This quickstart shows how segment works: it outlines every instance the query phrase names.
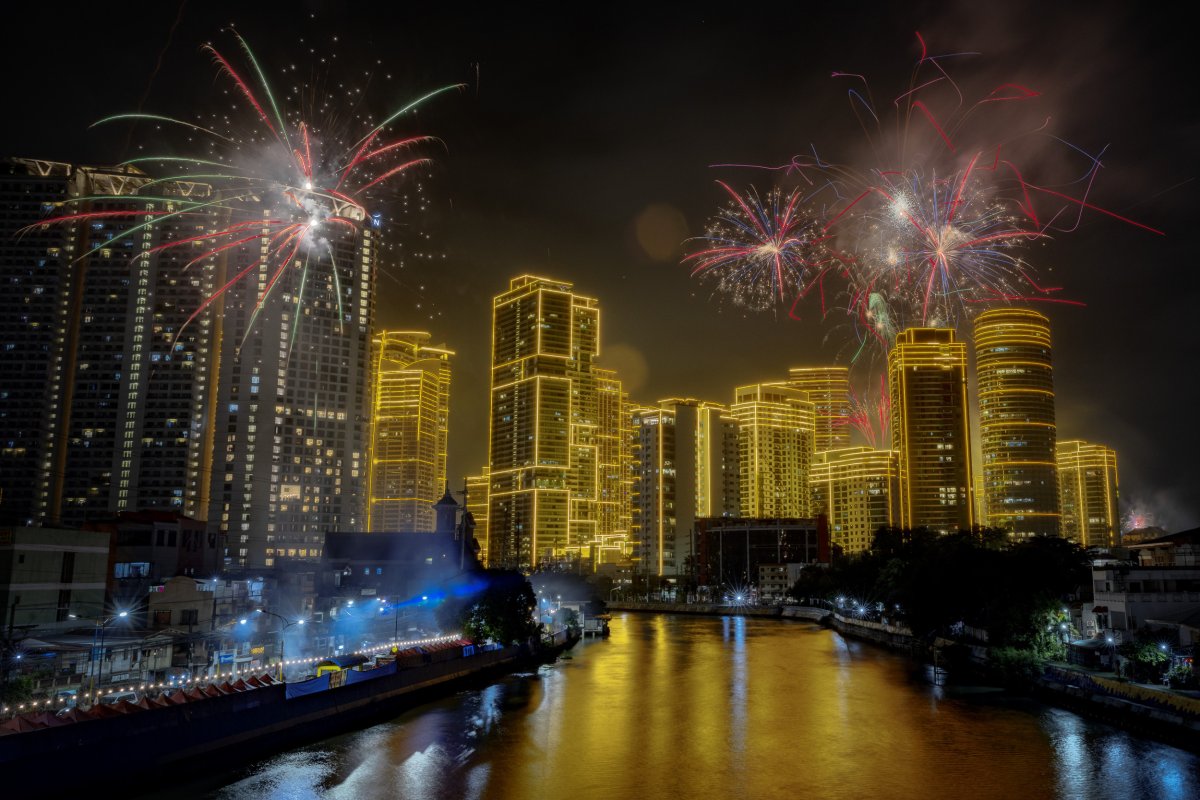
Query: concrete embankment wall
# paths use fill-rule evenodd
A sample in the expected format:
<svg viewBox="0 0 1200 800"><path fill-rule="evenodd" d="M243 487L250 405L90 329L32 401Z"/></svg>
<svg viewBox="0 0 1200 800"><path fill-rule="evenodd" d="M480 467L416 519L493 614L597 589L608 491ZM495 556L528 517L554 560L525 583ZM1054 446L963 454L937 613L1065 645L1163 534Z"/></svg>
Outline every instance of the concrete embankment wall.
<svg viewBox="0 0 1200 800"><path fill-rule="evenodd" d="M841 634L869 640L893 649L911 653L918 644L908 627L856 619L833 613L829 615L828 624Z"/></svg>

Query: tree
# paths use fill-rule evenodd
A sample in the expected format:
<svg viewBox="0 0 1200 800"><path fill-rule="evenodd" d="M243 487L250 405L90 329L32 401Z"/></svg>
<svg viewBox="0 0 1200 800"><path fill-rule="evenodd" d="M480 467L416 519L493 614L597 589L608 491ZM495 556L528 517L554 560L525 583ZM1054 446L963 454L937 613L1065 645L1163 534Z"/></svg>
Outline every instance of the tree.
<svg viewBox="0 0 1200 800"><path fill-rule="evenodd" d="M538 632L539 626L532 617L537 605L536 597L528 580L519 572L508 570L487 570L482 573L483 588L466 599L457 610L457 620L463 635L477 643L492 640L506 645L525 641Z"/></svg>

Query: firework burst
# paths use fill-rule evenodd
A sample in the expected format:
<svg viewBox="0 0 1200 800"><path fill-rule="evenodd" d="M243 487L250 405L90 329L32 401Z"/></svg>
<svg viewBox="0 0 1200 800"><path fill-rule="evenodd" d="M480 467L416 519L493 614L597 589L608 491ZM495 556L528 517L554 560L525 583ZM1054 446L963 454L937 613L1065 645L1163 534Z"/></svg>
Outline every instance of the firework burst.
<svg viewBox="0 0 1200 800"><path fill-rule="evenodd" d="M1061 288L1044 286L1028 256L1030 246L1055 234L1078 230L1086 211L1160 234L1157 230L1092 204L1090 197L1102 166L1100 157L1048 133L1049 117L994 111L1029 109L1042 93L1014 81L998 84L971 99L948 69L976 53L932 53L918 33L920 53L906 88L880 105L865 75L834 71L833 79L847 82L850 107L863 131L868 157L840 165L822 158L814 148L782 165L719 164L714 167L765 171L804 185L810 194L833 198L817 217L821 224L807 238L820 244L830 268L813 269L823 255L796 260L792 271L773 269L771 227L746 224L758 213L751 202L721 211L709 231L712 248L693 255L693 275L704 275L704 268L725 269L719 287L754 308L790 303L790 314L820 286L821 316L827 317L825 279L833 281L835 295L843 299L853 357L884 354L900 329L914 325L957 328L982 307L1015 303L1082 303L1057 296ZM1041 182L1032 181L1017 159L1033 151ZM1041 156L1046 144L1058 149L1049 159Z"/></svg>
<svg viewBox="0 0 1200 800"><path fill-rule="evenodd" d="M210 262L228 252L252 252L252 259L238 261L234 274L194 308L175 336L233 288L256 273L261 276L253 293L253 314L245 335L249 336L260 311L275 297L286 297L297 309L320 293L338 308L338 321L348 318L341 308L343 293L338 264L340 242L351 241L367 226L379 223L379 218L366 210L395 182L430 163L431 158L416 151L436 140L428 135L395 136L393 126L421 104L460 85L441 87L405 104L378 121L356 117L365 127L352 133L343 126L314 124L301 109L282 107L254 52L240 35L232 31L244 68L211 44L203 46L220 75L227 80L244 116L218 117L210 125L154 114L115 114L94 125L128 122L152 123L159 129L184 133L191 155L150 154L119 164L133 176L123 196L85 196L73 199L66 212L41 221L37 225L126 221L100 247L131 246L131 264L159 253L172 256L187 252L185 268ZM192 236L162 235L149 246L150 235L169 223L198 223ZM120 211L96 210L107 200L136 200L138 207ZM327 96L310 104L326 113L338 103ZM166 175L149 181L143 169L163 170ZM100 246L78 257L91 256Z"/></svg>
<svg viewBox="0 0 1200 800"><path fill-rule="evenodd" d="M716 290L740 305L755 309L765 309L792 302L792 298L805 292L811 277L816 276L831 259L825 243L832 237L823 231L819 218L803 202L799 192L786 193L776 188L762 196L753 188L741 195L724 182L717 182L731 199L710 222L704 236L695 239L697 248L683 259L692 266L692 276L715 281Z"/></svg>
<svg viewBox="0 0 1200 800"><path fill-rule="evenodd" d="M1047 235L1034 227L985 181L968 170L947 179L923 176L916 172L885 175L829 225L844 224L856 228L858 267L852 274L852 299L847 308L886 342L893 340L898 328L909 324L937 327L954 327L975 305L1029 290L1022 250Z"/></svg>

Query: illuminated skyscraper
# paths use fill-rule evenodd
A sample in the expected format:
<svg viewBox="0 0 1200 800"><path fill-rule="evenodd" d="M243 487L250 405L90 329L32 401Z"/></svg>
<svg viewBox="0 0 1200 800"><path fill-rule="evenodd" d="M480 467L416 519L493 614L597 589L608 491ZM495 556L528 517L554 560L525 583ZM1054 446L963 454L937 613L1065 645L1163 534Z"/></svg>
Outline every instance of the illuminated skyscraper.
<svg viewBox="0 0 1200 800"><path fill-rule="evenodd" d="M475 524L474 535L480 546L479 560L483 564L488 564L488 509L489 501L488 497L489 483L488 468L484 466L480 475L466 477L465 481L467 492L466 509L473 517Z"/></svg>
<svg viewBox="0 0 1200 800"><path fill-rule="evenodd" d="M405 331L384 331L373 337L373 391L371 424L370 487L367 529L374 531L433 531L435 527L433 504L441 498L447 485L446 462L452 352L443 345L430 345L430 333Z"/></svg>
<svg viewBox="0 0 1200 800"><path fill-rule="evenodd" d="M900 453L900 524L905 528L925 527L944 533L973 528L972 475L966 371L966 344L957 340L953 329L910 328L900 333L888 357L892 448Z"/></svg>
<svg viewBox="0 0 1200 800"><path fill-rule="evenodd" d="M597 478L596 498L597 529L592 557L596 564L615 563L624 559L628 553L632 518L631 496L633 476L631 467L632 455L632 420L628 413L629 400L614 370L595 368L596 384L596 410Z"/></svg>
<svg viewBox="0 0 1200 800"><path fill-rule="evenodd" d="M299 251L270 300L256 307L276 268L260 257L272 247L273 229L263 226L260 238L237 249L229 269L250 270L223 298L224 331L210 524L227 534L228 558L235 566L271 567L279 557L317 559L327 531L355 532L365 529L371 404L371 343L376 265L380 247L380 232L361 206L339 200L332 212L356 224L323 229L322 246ZM293 213L285 206L263 209L263 220Z"/></svg>
<svg viewBox="0 0 1200 800"><path fill-rule="evenodd" d="M848 367L828 366L795 368L790 369L787 385L807 393L809 399L815 405L815 427L814 452L850 447L850 387Z"/></svg>
<svg viewBox="0 0 1200 800"><path fill-rule="evenodd" d="M617 510L620 492L614 462L628 458L628 436L620 433L624 392L611 372L596 369L593 363L599 351L599 312L597 300L573 293L571 283L526 275L512 279L509 290L494 298L489 461L489 564L528 571L537 566L583 559L594 564L626 548L621 536L627 536L627 512Z"/></svg>
<svg viewBox="0 0 1200 800"><path fill-rule="evenodd" d="M815 453L812 471L813 514L826 514L832 543L841 547L844 554L858 553L870 548L875 532L882 526L893 526L899 522L899 454L893 450L877 450L867 447L851 447Z"/></svg>
<svg viewBox="0 0 1200 800"><path fill-rule="evenodd" d="M1120 543L1120 527L1117 458L1115 451L1103 445L1076 440L1057 442L1057 466L1061 497L1062 523L1062 536L1085 546L1111 547Z"/></svg>
<svg viewBox="0 0 1200 800"><path fill-rule="evenodd" d="M219 337L211 310L200 314L179 338L183 323L218 285L219 260L209 258L184 268L196 253L183 248L154 249L211 229L216 214L196 212L141 229L154 212L173 212L213 197L210 185L186 181L156 182L134 167L91 167L28 159L0 161L0 276L6 291L0 299L0 330L6 349L0 364L0 422L4 432L0 456L0 520L18 524L73 524L127 510L165 509L204 518L210 447L215 342ZM17 236L18 231L43 219L101 211L108 216L36 226Z"/></svg>
<svg viewBox="0 0 1200 800"><path fill-rule="evenodd" d="M1049 324L1046 316L1025 308L1000 308L983 311L975 318L974 335L986 522L1018 536L1058 535L1060 526L1059 499L1055 451L1056 438L1054 393Z"/></svg>
<svg viewBox="0 0 1200 800"><path fill-rule="evenodd" d="M749 518L801 518L810 516L811 496L809 481L815 434L815 406L804 393L781 383L745 385L736 389L731 415L739 424L739 463L741 516Z"/></svg>
<svg viewBox="0 0 1200 800"><path fill-rule="evenodd" d="M724 406L695 400L669 399L660 402L658 408L642 407L633 411L634 443L634 494L633 511L634 547L643 571L659 575L685 575L694 552L695 519L704 517L739 516L738 461L738 425Z"/></svg>

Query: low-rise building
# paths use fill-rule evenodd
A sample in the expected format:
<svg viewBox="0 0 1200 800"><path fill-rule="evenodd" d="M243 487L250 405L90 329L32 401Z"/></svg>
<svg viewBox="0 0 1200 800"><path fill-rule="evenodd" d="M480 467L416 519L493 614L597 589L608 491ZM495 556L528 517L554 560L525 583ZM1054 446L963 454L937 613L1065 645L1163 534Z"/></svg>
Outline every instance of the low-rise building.
<svg viewBox="0 0 1200 800"><path fill-rule="evenodd" d="M698 558L698 582L701 586L747 588L756 587L760 578L760 567L785 565L784 582L787 578L786 565L828 564L830 560L830 538L826 517L819 516L814 518L784 519L704 518L697 520Z"/></svg>
<svg viewBox="0 0 1200 800"><path fill-rule="evenodd" d="M1124 563L1108 563L1093 567L1093 602L1083 606L1083 632L1094 636L1110 631L1118 641L1124 641L1130 633L1144 626L1152 619L1172 619L1186 612L1200 610L1200 566L1147 566Z"/></svg>
<svg viewBox="0 0 1200 800"><path fill-rule="evenodd" d="M0 528L0 607L4 615L2 624L7 631L41 628L66 628L78 624L71 617L97 616L103 612L109 566L111 533L98 531L26 527Z"/></svg>

